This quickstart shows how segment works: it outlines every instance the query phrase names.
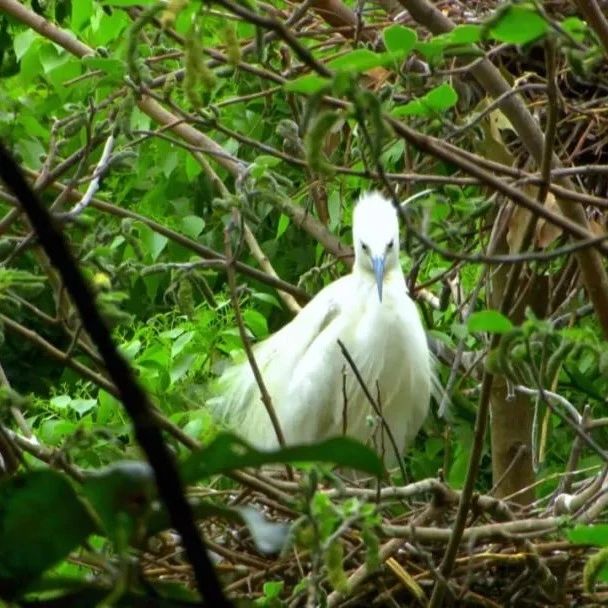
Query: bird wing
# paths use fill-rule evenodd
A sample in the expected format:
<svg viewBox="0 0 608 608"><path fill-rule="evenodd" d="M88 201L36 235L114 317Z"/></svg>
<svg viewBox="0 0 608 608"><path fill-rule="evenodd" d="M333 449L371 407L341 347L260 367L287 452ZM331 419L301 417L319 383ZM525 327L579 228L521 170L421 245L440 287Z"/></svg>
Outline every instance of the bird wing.
<svg viewBox="0 0 608 608"><path fill-rule="evenodd" d="M332 283L319 292L300 312L293 320L267 339L253 347L253 354L280 422L290 418L291 404L286 402L286 395L289 391L285 378L291 374L317 337L340 313L337 295L341 292L340 285L347 276ZM276 447L277 441L265 407L261 400L260 391L247 359L227 369L213 386L213 397L207 401L207 405L222 421L259 447L269 448Z"/></svg>

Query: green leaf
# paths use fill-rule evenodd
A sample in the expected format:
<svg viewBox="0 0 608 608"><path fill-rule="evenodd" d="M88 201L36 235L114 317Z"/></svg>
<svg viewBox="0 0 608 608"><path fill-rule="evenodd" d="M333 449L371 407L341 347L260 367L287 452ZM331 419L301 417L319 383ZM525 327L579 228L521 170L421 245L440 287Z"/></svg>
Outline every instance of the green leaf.
<svg viewBox="0 0 608 608"><path fill-rule="evenodd" d="M253 605L259 608L282 608L285 604L279 599L284 587L284 581L268 581L263 584L263 596L256 599L255 600Z"/></svg>
<svg viewBox="0 0 608 608"><path fill-rule="evenodd" d="M144 249L149 255L152 262L155 262L168 244L168 238L152 230L147 225L141 225L139 226L141 242Z"/></svg>
<svg viewBox="0 0 608 608"><path fill-rule="evenodd" d="M403 57L410 53L414 47L417 41L417 34L413 29L400 25L392 25L383 30L383 38L386 49L391 53L398 54Z"/></svg>
<svg viewBox="0 0 608 608"><path fill-rule="evenodd" d="M274 156L268 155L261 155L256 158L254 162L250 168L250 175L255 178L259 178L265 175L268 170L278 165L282 162L281 159Z"/></svg>
<svg viewBox="0 0 608 608"><path fill-rule="evenodd" d="M105 74L113 77L116 81L120 81L124 76L126 69L124 62L118 59L112 58L107 58L91 56L87 56L82 59L83 64L88 68L92 70L100 70Z"/></svg>
<svg viewBox="0 0 608 608"><path fill-rule="evenodd" d="M243 317L244 321L247 326L257 338L265 337L268 333L268 328L266 318L259 312L253 309L244 310Z"/></svg>
<svg viewBox="0 0 608 608"><path fill-rule="evenodd" d="M568 17L561 22L561 26L563 30L569 33L577 42L582 43L585 39L586 35L588 32L588 27L586 23L577 17Z"/></svg>
<svg viewBox="0 0 608 608"><path fill-rule="evenodd" d="M195 332L191 331L183 332L174 342L171 347L171 356L174 357L178 356L189 343L193 340L195 336Z"/></svg>
<svg viewBox="0 0 608 608"><path fill-rule="evenodd" d="M255 160L255 164L268 168L272 168L278 166L283 160L275 156L269 155L258 155Z"/></svg>
<svg viewBox="0 0 608 608"><path fill-rule="evenodd" d="M463 24L458 26L449 32L433 37L430 42L434 44L440 44L445 47L450 46L471 44L481 41L482 27L478 25L470 24Z"/></svg>
<svg viewBox="0 0 608 608"><path fill-rule="evenodd" d="M278 299L273 295L269 293L259 292L255 292L252 294L252 298L259 301L264 303L269 304L274 307L280 309L282 308L280 303Z"/></svg>
<svg viewBox="0 0 608 608"><path fill-rule="evenodd" d="M174 384L189 372L193 370L193 367L196 361L196 355L192 353L186 353L179 356L174 360L170 370L170 376L171 384Z"/></svg>
<svg viewBox="0 0 608 608"><path fill-rule="evenodd" d="M203 230L205 226L205 221L201 217L193 215L189 215L182 218L180 222L181 226L181 231L186 235L191 238L196 238L200 235Z"/></svg>
<svg viewBox="0 0 608 608"><path fill-rule="evenodd" d="M38 36L32 29L28 29L23 32L15 36L13 43L13 47L17 60L20 61L25 54L31 47L34 43Z"/></svg>
<svg viewBox="0 0 608 608"><path fill-rule="evenodd" d="M418 99L413 100L402 106L398 106L392 110L391 115L397 118L407 116L426 116L444 112L455 105L458 100L458 95L451 85L445 83L428 92L426 95Z"/></svg>
<svg viewBox="0 0 608 608"><path fill-rule="evenodd" d="M567 536L570 542L580 544L586 544L603 547L608 546L608 524L597 524L593 525L578 525L567 532Z"/></svg>
<svg viewBox="0 0 608 608"><path fill-rule="evenodd" d="M84 25L86 25L92 16L93 12L93 4L92 0L79 0L71 4L71 14L70 29L75 32L79 32Z"/></svg>
<svg viewBox="0 0 608 608"><path fill-rule="evenodd" d="M502 333L510 331L513 327L511 321L501 313L495 310L485 310L471 314L468 320L467 325L469 332L479 332Z"/></svg>
<svg viewBox="0 0 608 608"><path fill-rule="evenodd" d="M50 405L55 408L60 409L66 409L70 404L72 400L70 396L65 394L63 395L58 395L54 397L50 400Z"/></svg>
<svg viewBox="0 0 608 608"><path fill-rule="evenodd" d="M72 58L71 55L63 51L58 51L56 47L50 43L41 45L39 53L39 58L42 66L45 73L48 73L67 62Z"/></svg>
<svg viewBox="0 0 608 608"><path fill-rule="evenodd" d="M463 486L467 471L469 458L468 457L468 451L463 449L459 446L457 446L456 455L453 459L448 474L448 481L451 487L460 488Z"/></svg>
<svg viewBox="0 0 608 608"><path fill-rule="evenodd" d="M267 451L257 450L238 437L230 433L222 433L207 447L194 452L183 462L181 469L185 483L194 483L205 477L247 467L258 467L266 464L304 462L325 462L362 471L375 476L383 475L384 468L380 459L371 449L350 438L339 437L312 444L291 446L287 448Z"/></svg>
<svg viewBox="0 0 608 608"><path fill-rule="evenodd" d="M327 67L335 71L354 72L359 73L381 65L386 61L386 55L375 53L368 49L355 49L327 63Z"/></svg>
<svg viewBox="0 0 608 608"><path fill-rule="evenodd" d="M446 83L445 83L433 89L421 99L422 102L434 111L439 112L446 110L454 106L458 100L458 95L452 86Z"/></svg>
<svg viewBox="0 0 608 608"><path fill-rule="evenodd" d="M186 155L185 167L186 175L190 183L202 172L202 168L198 161L190 154Z"/></svg>
<svg viewBox="0 0 608 608"><path fill-rule="evenodd" d="M64 558L97 528L90 514L78 497L72 485L64 475L52 470L38 470L6 480L0 484L0 574L0 590L5 597L17 591L23 591L24 587L38 578L46 570Z"/></svg>
<svg viewBox="0 0 608 608"><path fill-rule="evenodd" d="M308 74L295 79L296 80L289 81L283 85L284 89L291 92L305 94L313 94L317 93L329 85L329 80L315 74Z"/></svg>
<svg viewBox="0 0 608 608"><path fill-rule="evenodd" d="M96 46L103 46L119 39L121 34L131 23L126 11L113 11L108 15L98 3L96 3L96 13L93 18L91 28L93 35L90 42Z"/></svg>
<svg viewBox="0 0 608 608"><path fill-rule="evenodd" d="M142 347L141 340L135 339L126 343L125 343L120 346L120 352L125 358L129 360L133 360L140 351Z"/></svg>
<svg viewBox="0 0 608 608"><path fill-rule="evenodd" d="M530 5L521 5L513 4L502 10L492 23L490 31L492 37L502 42L519 45L528 43L544 35L547 31L549 26L545 19Z"/></svg>
<svg viewBox="0 0 608 608"><path fill-rule="evenodd" d="M21 125L23 126L28 135L30 135L35 138L39 138L46 139L48 136L48 132L42 125L34 116L22 115L20 118Z"/></svg>
<svg viewBox="0 0 608 608"><path fill-rule="evenodd" d="M284 214L281 214L278 223L277 227L276 238L279 239L284 233L288 227L290 223L290 217Z"/></svg>
<svg viewBox="0 0 608 608"><path fill-rule="evenodd" d="M72 399L69 404L69 407L81 416L83 416L90 411L96 407L97 403L97 399L86 399L78 398L76 399Z"/></svg>

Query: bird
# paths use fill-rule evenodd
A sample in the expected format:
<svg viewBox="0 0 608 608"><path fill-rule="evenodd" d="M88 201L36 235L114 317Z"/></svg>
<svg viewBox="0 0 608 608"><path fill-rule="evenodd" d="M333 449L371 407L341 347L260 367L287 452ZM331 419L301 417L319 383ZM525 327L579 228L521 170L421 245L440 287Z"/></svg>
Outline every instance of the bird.
<svg viewBox="0 0 608 608"><path fill-rule="evenodd" d="M362 193L354 208L352 224L354 259L351 273L328 284L285 326L253 347L252 352L272 402L286 445L307 444L344 434L374 447L384 457L385 466L395 466L420 429L428 413L433 381L433 366L424 328L415 304L409 296L399 258L399 231L398 214L391 201L376 190ZM222 423L256 448L270 450L278 448L280 444L249 363L246 359L227 367L216 382L213 396L208 402Z"/></svg>

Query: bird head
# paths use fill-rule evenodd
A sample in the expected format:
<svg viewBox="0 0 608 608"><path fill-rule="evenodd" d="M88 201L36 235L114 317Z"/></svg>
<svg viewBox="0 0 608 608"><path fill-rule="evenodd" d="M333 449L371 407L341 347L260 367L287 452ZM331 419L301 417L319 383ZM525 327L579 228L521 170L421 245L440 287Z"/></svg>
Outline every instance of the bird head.
<svg viewBox="0 0 608 608"><path fill-rule="evenodd" d="M354 209L353 218L353 241L355 252L355 267L362 272L372 273L375 279L380 301L382 301L382 287L385 276L399 264L399 230L397 214L393 204L378 192L370 192L362 195Z"/></svg>

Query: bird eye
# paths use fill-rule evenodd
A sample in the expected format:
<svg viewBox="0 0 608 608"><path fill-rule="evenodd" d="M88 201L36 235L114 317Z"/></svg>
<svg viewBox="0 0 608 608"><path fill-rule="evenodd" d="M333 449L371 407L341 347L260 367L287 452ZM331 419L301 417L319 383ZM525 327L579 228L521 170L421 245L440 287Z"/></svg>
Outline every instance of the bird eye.
<svg viewBox="0 0 608 608"><path fill-rule="evenodd" d="M394 245L394 241L392 240L388 243L387 248L388 250L392 250L392 249Z"/></svg>
<svg viewBox="0 0 608 608"><path fill-rule="evenodd" d="M363 243L361 243L363 251L367 253L369 253L369 246L367 244Z"/></svg>

